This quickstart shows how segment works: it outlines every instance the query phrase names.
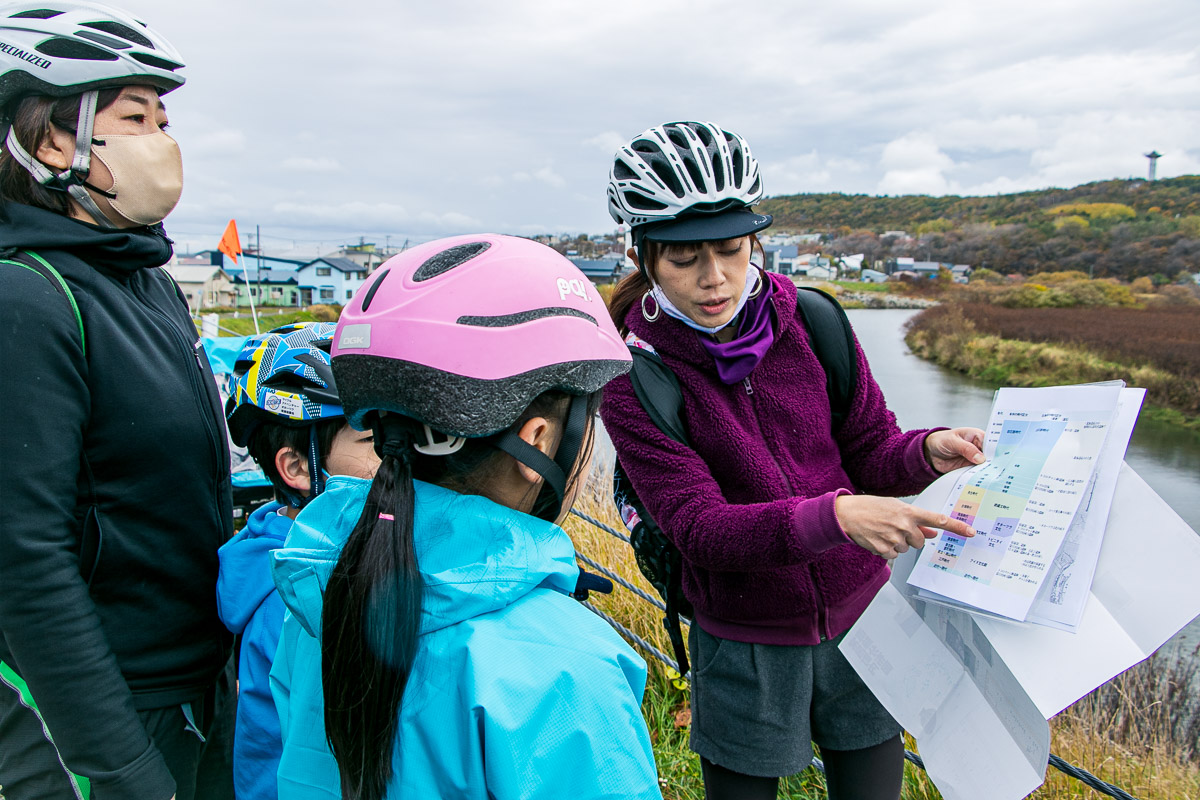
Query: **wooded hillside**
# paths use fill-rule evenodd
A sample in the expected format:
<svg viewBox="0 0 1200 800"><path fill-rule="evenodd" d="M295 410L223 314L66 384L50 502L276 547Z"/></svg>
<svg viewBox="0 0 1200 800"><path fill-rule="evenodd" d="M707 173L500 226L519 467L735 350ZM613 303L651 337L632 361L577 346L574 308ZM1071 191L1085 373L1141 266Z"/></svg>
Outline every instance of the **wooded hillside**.
<svg viewBox="0 0 1200 800"><path fill-rule="evenodd" d="M1029 274L1040 271L1079 270L1100 277L1133 278L1146 275L1159 283L1173 282L1184 272L1200 272L1200 176L1186 176L1150 182L1143 180L1109 180L1073 187L980 197L910 195L890 197L828 193L770 197L759 208L775 216L774 230L826 234L822 244L812 248L838 255L865 253L867 263L899 256L981 266L1001 272ZM912 239L880 237L886 231L905 231Z"/></svg>

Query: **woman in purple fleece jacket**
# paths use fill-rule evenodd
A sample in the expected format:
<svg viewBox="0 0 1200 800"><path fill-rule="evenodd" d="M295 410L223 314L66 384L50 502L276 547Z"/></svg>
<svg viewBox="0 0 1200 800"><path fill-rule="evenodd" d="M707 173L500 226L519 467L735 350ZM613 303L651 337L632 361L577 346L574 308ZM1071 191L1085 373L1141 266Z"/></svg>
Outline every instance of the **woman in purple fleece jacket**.
<svg viewBox="0 0 1200 800"><path fill-rule="evenodd" d="M973 533L967 525L894 499L919 491L944 472L981 461L982 432L976 429L900 431L859 349L858 382L846 421L834 431L823 370L797 311L796 287L785 277L764 273L751 255L762 252L755 235L772 221L750 208L763 196L758 166L743 138L709 123L675 122L649 129L617 152L608 187L610 214L632 228L638 272L621 281L612 299L612 316L629 343L655 350L680 380L690 447L676 442L658 430L640 403L627 376L609 383L601 413L624 468L648 510L684 556L683 592L696 608L689 638L693 671L691 747L700 755L708 798L775 798L779 779L811 763L811 740L820 745L831 798L898 798L903 768L901 730L843 659L836 646L889 576L886 559L924 543L938 527L967 537Z"/></svg>

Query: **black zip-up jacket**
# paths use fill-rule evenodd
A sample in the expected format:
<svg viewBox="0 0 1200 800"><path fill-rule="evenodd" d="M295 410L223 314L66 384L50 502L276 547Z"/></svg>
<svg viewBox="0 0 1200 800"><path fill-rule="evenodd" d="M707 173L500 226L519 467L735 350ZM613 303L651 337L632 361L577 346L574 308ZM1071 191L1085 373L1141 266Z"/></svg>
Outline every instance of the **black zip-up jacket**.
<svg viewBox="0 0 1200 800"><path fill-rule="evenodd" d="M171 244L158 227L111 232L41 209L10 203L0 208L0 258L32 250L52 264L69 284L83 320L86 353L69 299L43 276L18 266L0 263L0 655L26 681L68 768L90 778L98 797L170 797L175 785L160 754L151 744L135 712L199 700L227 662L232 644L216 610L217 549L232 534L229 458L219 396L184 300L170 276L158 268L171 257Z"/></svg>

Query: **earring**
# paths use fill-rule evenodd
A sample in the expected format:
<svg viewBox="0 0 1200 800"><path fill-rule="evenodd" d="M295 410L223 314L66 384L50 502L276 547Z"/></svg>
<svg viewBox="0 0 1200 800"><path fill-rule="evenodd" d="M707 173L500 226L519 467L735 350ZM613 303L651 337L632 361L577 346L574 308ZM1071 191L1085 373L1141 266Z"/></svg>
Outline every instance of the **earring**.
<svg viewBox="0 0 1200 800"><path fill-rule="evenodd" d="M653 322L658 319L661 313L661 307L653 297L651 291L647 291L642 297L641 302L641 309L644 319L648 322ZM654 311L652 315L647 311L647 300L654 300Z"/></svg>
<svg viewBox="0 0 1200 800"><path fill-rule="evenodd" d="M761 268L758 268L759 274L759 278L753 291L748 298L752 299L760 295L763 290L765 282L767 279L765 274Z"/></svg>

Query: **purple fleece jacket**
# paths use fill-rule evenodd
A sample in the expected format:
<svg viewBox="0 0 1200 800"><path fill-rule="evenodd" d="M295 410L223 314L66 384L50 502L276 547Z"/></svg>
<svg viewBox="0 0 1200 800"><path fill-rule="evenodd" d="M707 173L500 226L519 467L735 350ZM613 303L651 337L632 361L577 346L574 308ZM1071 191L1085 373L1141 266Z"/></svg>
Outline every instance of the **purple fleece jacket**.
<svg viewBox="0 0 1200 800"><path fill-rule="evenodd" d="M771 273L778 324L775 341L746 381L730 386L720 382L713 359L701 345L696 332L665 315L647 323L636 303L625 319L631 331L654 347L679 378L691 448L675 442L659 431L639 403L628 375L607 385L601 415L626 472L646 507L684 556L683 591L695 608L695 621L709 634L733 640L769 644L812 645L840 634L852 625L888 577L887 562L852 543L836 519L833 502L839 494L862 493L900 496L918 492L937 477L922 453L927 430L900 431L856 341L860 377L846 422L834 437L824 373L796 310L796 288L788 279Z"/></svg>

